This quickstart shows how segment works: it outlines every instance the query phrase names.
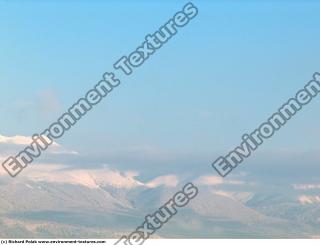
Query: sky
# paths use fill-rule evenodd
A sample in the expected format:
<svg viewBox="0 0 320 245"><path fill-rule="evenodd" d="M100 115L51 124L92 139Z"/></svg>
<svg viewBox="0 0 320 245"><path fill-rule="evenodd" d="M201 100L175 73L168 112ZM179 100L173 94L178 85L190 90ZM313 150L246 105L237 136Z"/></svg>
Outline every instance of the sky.
<svg viewBox="0 0 320 245"><path fill-rule="evenodd" d="M320 72L318 64L319 51L319 1L192 1L199 11L198 16L194 19L131 75L120 77L122 83L116 90L83 118L57 142L67 148L78 152L81 156L69 161L89 168L104 162L134 169L148 163L153 167L149 171L165 166L168 173L168 165L186 164L197 172L198 166L203 170L210 171L210 163L219 156L225 154L238 145L243 134L253 131L310 80L314 72ZM188 2L182 1L160 1L153 3L146 1L0 1L0 91L1 135L10 136L20 135L29 136L44 130L99 81L104 72L113 71L113 65L119 58L132 52L143 42L146 35L154 32L168 20ZM312 173L320 168L316 164L319 150L318 137L320 133L318 108L320 101L317 97L260 148L257 156L253 156L243 170L249 166L267 177L279 171L280 175L300 174L302 170ZM289 165L298 166L291 174Z"/></svg>

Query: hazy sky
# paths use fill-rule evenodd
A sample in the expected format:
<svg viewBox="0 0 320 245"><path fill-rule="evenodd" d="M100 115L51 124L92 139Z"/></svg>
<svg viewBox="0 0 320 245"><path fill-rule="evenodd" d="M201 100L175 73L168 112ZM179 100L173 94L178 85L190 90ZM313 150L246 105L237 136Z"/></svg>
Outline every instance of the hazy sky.
<svg viewBox="0 0 320 245"><path fill-rule="evenodd" d="M108 97L90 112L60 139L59 143L82 154L102 155L107 153L130 160L142 158L162 162L173 162L177 158L193 159L209 167L214 158L226 153L240 143L242 134L251 132L263 122L310 80L314 71L320 71L319 62L319 11L320 3L314 1L237 1L192 1L199 9L199 15L193 20L130 76L121 78L122 84ZM119 1L107 2L97 1L0 1L0 89L1 135L30 135L43 131L99 80L104 72L113 70L112 64L121 57L133 51L143 42L146 35L154 32L182 8L186 1L163 1L158 3ZM263 163L268 161L269 152L274 152L272 159L283 159L276 154L300 155L319 150L319 98L317 98L259 149Z"/></svg>

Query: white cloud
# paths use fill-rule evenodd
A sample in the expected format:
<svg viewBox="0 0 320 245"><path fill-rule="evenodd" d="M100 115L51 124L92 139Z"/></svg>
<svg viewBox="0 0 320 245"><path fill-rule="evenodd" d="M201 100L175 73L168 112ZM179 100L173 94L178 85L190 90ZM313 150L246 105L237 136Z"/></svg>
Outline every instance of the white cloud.
<svg viewBox="0 0 320 245"><path fill-rule="evenodd" d="M2 155L7 154L5 155L12 154L18 154L17 149L19 149L19 151L23 150L23 146L27 146L31 144L33 140L32 141L32 137L26 136L21 135L9 136L0 135L0 144L2 144L3 148L4 149L0 149L0 154ZM54 141L46 151L53 154L78 154L78 152L71 150L66 149L62 146L55 142ZM46 136L42 136L42 137L47 138Z"/></svg>
<svg viewBox="0 0 320 245"><path fill-rule="evenodd" d="M200 185L210 186L215 185L227 184L236 185L241 185L245 183L243 181L235 180L227 180L224 178L216 176L212 176L206 175L208 176L201 176L194 181L195 184Z"/></svg>
<svg viewBox="0 0 320 245"><path fill-rule="evenodd" d="M166 175L164 176L160 176L147 183L146 184L147 187L151 188L155 188L162 185L168 187L176 187L179 181L177 176L173 175Z"/></svg>
<svg viewBox="0 0 320 245"><path fill-rule="evenodd" d="M298 201L302 204L304 205L309 204L320 203L320 196L318 195L302 195L298 197Z"/></svg>
<svg viewBox="0 0 320 245"><path fill-rule="evenodd" d="M31 143L33 138L24 136L18 135L9 137L7 136L0 135L0 143L7 144L22 145L26 145Z"/></svg>
<svg viewBox="0 0 320 245"><path fill-rule="evenodd" d="M212 176L202 176L200 177L194 181L195 184L202 185L219 185L224 183L224 179L222 177Z"/></svg>
<svg viewBox="0 0 320 245"><path fill-rule="evenodd" d="M216 191L213 192L213 193L218 195L225 196L231 198L233 198L233 192L229 192L220 190Z"/></svg>
<svg viewBox="0 0 320 245"><path fill-rule="evenodd" d="M294 184L293 187L294 189L299 190L309 190L316 189L320 189L320 184Z"/></svg>

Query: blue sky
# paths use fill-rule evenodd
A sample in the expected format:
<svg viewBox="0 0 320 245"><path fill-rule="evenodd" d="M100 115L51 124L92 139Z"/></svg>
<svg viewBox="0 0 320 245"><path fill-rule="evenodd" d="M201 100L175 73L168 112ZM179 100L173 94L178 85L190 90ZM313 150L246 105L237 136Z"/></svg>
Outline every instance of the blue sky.
<svg viewBox="0 0 320 245"><path fill-rule="evenodd" d="M111 160L119 158L138 165L141 159L159 162L174 163L176 159L190 159L209 167L211 161L238 145L242 135L255 129L310 80L314 71L320 71L318 66L319 48L319 4L315 1L199 1L192 1L199 8L199 15L130 76L121 78L122 84L62 138L58 142L85 155L101 156L108 153ZM112 1L107 3L99 1L0 1L0 74L1 88L0 109L2 119L0 123L2 135L30 135L44 130L99 80L104 72L113 70L112 64L123 55L127 55L142 43L146 35L155 31L184 6L184 1L167 1L152 3L145 1ZM268 162L270 152L275 154L274 159L283 159L276 154L283 152L292 155L318 151L319 119L319 99L316 99L259 149L261 155L260 162Z"/></svg>

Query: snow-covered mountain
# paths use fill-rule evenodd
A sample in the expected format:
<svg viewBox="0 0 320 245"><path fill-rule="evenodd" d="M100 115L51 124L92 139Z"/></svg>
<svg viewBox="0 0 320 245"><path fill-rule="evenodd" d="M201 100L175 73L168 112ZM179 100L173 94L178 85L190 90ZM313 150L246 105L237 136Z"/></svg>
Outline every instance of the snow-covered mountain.
<svg viewBox="0 0 320 245"><path fill-rule="evenodd" d="M138 179L138 174L132 171L122 173L118 171L106 169L83 170L68 169L58 165L42 166L37 164L36 168L26 169L26 174L13 180L9 180L3 175L0 179L0 220L2 227L0 233L1 237L92 237L113 238L130 232L144 220L144 216L152 213L171 198L175 192L179 190L182 183L176 175L160 176L145 182ZM320 231L319 222L320 208L313 204L303 204L293 195L282 196L278 195L271 196L266 193L257 193L241 191L223 191L219 182L213 182L219 185L205 185L205 183L214 183L207 177L202 177L200 182L198 178L194 182L199 184L200 193L156 234L161 237L254 237L311 237L319 235ZM230 181L226 183L237 186L240 182Z"/></svg>

